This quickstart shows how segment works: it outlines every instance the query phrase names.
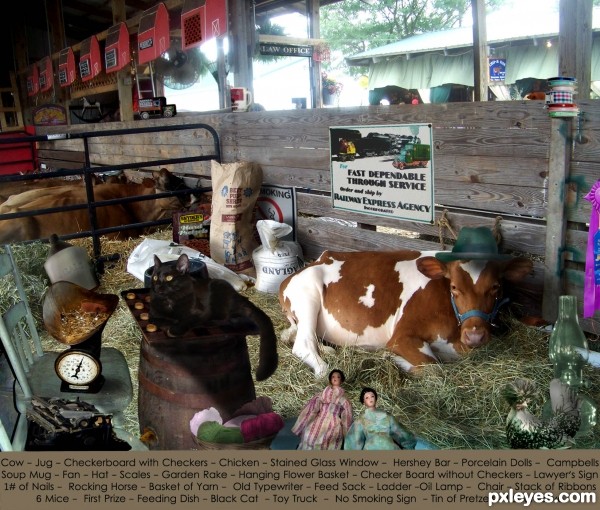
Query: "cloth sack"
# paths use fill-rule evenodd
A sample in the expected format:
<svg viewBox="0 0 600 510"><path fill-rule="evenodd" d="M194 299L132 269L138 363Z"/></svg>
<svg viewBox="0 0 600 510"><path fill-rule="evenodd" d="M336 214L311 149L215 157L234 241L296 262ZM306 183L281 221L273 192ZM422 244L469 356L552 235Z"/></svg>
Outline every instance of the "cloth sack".
<svg viewBox="0 0 600 510"><path fill-rule="evenodd" d="M251 253L259 246L254 234L255 226L255 208L263 177L261 167L254 163L245 161L222 164L212 159L211 164L212 196L212 211L210 231L210 248L211 258L216 262L237 273L244 273L256 276Z"/></svg>
<svg viewBox="0 0 600 510"><path fill-rule="evenodd" d="M156 254L162 262L177 260L181 254L186 253L190 259L198 258L205 263L210 277L214 279L222 279L226 280L238 291L246 289L249 278L245 276L239 275L192 248L172 243L174 242L146 238L133 250L129 257L127 265L127 271L134 276L143 282L145 270L154 265L154 255Z"/></svg>

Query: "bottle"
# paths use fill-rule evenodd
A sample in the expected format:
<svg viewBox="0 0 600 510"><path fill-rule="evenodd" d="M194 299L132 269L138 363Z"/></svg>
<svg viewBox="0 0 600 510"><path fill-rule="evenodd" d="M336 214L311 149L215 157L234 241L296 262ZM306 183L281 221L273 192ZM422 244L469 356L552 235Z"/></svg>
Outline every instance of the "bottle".
<svg viewBox="0 0 600 510"><path fill-rule="evenodd" d="M549 340L549 357L554 366L554 377L559 378L577 392L581 402L580 410L582 421L578 436L591 431L597 422L597 413L596 406L593 400L580 392L584 384L583 370L589 356L587 340L584 333L579 324L577 313L577 297L570 295L561 295L559 299L558 317Z"/></svg>
<svg viewBox="0 0 600 510"><path fill-rule="evenodd" d="M554 377L559 378L564 382L578 391L583 383L583 368L589 356L587 340L579 324L577 313L577 297L570 295L561 295L559 299L558 319L555 324L549 340L549 354L550 360L554 365Z"/></svg>

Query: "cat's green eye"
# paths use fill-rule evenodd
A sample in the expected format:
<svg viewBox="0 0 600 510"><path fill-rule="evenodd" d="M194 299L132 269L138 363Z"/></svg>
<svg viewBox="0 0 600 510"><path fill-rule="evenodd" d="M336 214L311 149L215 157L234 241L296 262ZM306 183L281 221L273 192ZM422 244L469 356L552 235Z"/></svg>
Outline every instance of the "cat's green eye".
<svg viewBox="0 0 600 510"><path fill-rule="evenodd" d="M167 275L165 279L168 281L171 281L173 278L173 276L171 275Z"/></svg>
<svg viewBox="0 0 600 510"><path fill-rule="evenodd" d="M155 274L153 277L154 282L155 281L159 280L158 279L158 278Z"/></svg>

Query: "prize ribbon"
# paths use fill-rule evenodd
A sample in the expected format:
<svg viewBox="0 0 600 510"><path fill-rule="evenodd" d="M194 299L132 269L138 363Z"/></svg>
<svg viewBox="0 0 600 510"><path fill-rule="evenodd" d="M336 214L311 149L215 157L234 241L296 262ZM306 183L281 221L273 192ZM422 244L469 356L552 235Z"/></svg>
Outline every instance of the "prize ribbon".
<svg viewBox="0 0 600 510"><path fill-rule="evenodd" d="M599 227L600 205L600 179L592 187L588 194L584 198L592 203L591 211L586 256L583 317L588 318L594 315L595 310L600 309L600 232Z"/></svg>

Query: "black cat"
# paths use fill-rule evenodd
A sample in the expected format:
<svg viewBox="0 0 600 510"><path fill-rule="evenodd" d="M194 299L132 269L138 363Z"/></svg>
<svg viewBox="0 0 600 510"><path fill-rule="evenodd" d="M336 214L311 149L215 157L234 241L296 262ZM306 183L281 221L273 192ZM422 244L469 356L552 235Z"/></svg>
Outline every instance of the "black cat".
<svg viewBox="0 0 600 510"><path fill-rule="evenodd" d="M247 298L239 294L226 280L194 277L189 273L189 257L182 253L175 265L163 263L154 255L155 266L152 274L149 309L150 320L172 337L177 337L196 327L200 326L209 321L227 321L238 318L247 318L258 327L260 336L259 363L256 372L256 381L265 380L275 372L278 364L277 339L271 319Z"/></svg>

